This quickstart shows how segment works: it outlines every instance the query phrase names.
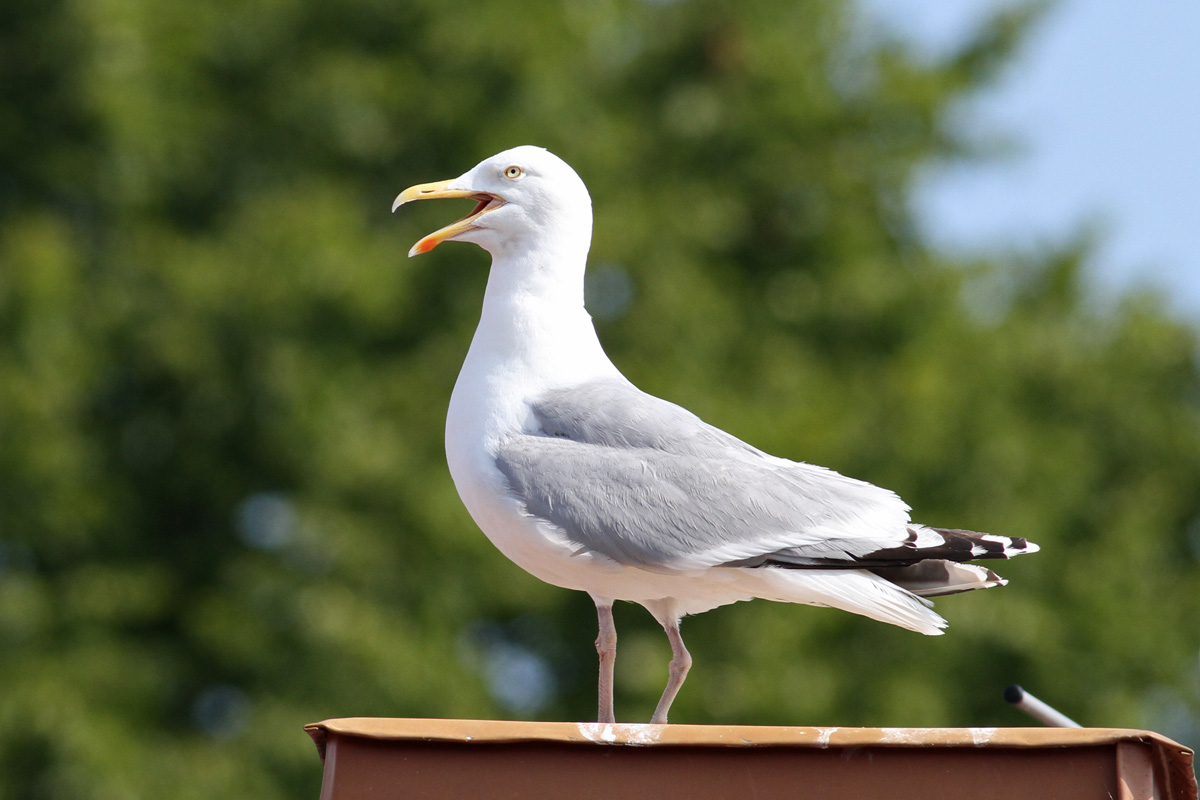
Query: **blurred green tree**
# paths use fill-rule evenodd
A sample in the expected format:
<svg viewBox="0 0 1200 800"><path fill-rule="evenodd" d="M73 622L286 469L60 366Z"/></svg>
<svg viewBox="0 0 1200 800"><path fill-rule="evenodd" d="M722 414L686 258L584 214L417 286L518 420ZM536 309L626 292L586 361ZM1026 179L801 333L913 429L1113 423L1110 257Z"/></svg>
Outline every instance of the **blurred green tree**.
<svg viewBox="0 0 1200 800"><path fill-rule="evenodd" d="M216 0L190 4L10 0L0 10L0 684L0 797L297 797L316 790L319 765L299 726L322 717L358 715L589 718L594 708L593 612L587 598L539 584L496 554L460 507L442 460L443 411L478 313L488 258L467 246L447 246L417 263L403 259L409 243L447 220L444 206L387 216L395 192L414 182L454 176L488 154L522 142L550 146L589 182L598 214L588 298L611 356L638 384L779 455L821 463L900 491L924 521L1032 537L1045 552L1004 567L1013 587L941 601L951 634L936 641L833 612L760 603L725 608L686 623L697 665L674 711L681 722L898 725L1021 724L998 700L1003 684L1018 680L1085 723L1156 727L1196 743L1195 639L1186 635L1200 611L1200 394L1196 334L1146 294L1101 304L1086 286L1087 239L962 264L928 248L915 224L907 197L918 169L974 152L949 123L956 103L987 86L1034 18L1025 8L1000 13L957 53L932 61L862 22L852 5L835 1L495 2L452 11L438 0ZM647 614L621 608L618 717L647 718L665 676L666 644Z"/></svg>

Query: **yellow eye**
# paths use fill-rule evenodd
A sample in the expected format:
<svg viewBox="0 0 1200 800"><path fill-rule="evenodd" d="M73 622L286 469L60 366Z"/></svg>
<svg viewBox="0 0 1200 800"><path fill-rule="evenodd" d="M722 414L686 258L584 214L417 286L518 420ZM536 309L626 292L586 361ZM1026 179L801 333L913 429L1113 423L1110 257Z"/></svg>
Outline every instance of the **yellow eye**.
<svg viewBox="0 0 1200 800"><path fill-rule="evenodd" d="M507 168L504 172L505 177L515 180L523 176L524 172L521 166L513 165Z"/></svg>

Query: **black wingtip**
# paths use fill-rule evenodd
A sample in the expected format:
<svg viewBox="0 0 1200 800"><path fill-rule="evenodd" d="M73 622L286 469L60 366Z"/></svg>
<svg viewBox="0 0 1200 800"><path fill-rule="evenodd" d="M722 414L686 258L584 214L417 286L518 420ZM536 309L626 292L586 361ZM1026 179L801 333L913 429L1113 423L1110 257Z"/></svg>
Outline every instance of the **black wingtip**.
<svg viewBox="0 0 1200 800"><path fill-rule="evenodd" d="M1016 705L1022 702L1026 693L1021 686L1014 684L1006 687L1003 694L1005 701L1012 705Z"/></svg>

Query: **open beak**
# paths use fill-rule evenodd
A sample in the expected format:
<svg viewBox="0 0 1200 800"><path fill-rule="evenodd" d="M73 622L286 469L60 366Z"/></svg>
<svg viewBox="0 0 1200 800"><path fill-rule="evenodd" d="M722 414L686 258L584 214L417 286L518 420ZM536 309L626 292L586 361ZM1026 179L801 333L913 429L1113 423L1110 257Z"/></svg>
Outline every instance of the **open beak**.
<svg viewBox="0 0 1200 800"><path fill-rule="evenodd" d="M409 251L410 257L425 253L433 249L439 244L475 228L475 223L482 215L503 205L504 201L496 195L469 190L450 188L456 179L416 185L404 190L398 195L392 206L393 212L402 205L411 201L424 199L469 198L476 200L477 204L471 213L461 219L422 238Z"/></svg>

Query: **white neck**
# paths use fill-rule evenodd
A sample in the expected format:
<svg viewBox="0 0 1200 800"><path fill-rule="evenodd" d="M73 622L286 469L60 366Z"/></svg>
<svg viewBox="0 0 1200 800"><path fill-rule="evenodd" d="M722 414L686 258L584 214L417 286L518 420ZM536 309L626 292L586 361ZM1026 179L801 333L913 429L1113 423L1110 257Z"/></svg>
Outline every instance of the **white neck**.
<svg viewBox="0 0 1200 800"><path fill-rule="evenodd" d="M497 372L513 373L532 391L576 383L615 369L601 348L590 316L584 306L584 254L576 254L573 259L563 253L498 254L493 261L478 327L463 371L482 367L495 376Z"/></svg>
<svg viewBox="0 0 1200 800"><path fill-rule="evenodd" d="M494 251L480 321L452 396L447 429L483 433L485 438L499 437L506 431L531 425L529 403L547 389L573 385L593 378L621 376L601 348L591 318L584 307L584 273L589 229L584 236L543 236L532 247L508 246Z"/></svg>

